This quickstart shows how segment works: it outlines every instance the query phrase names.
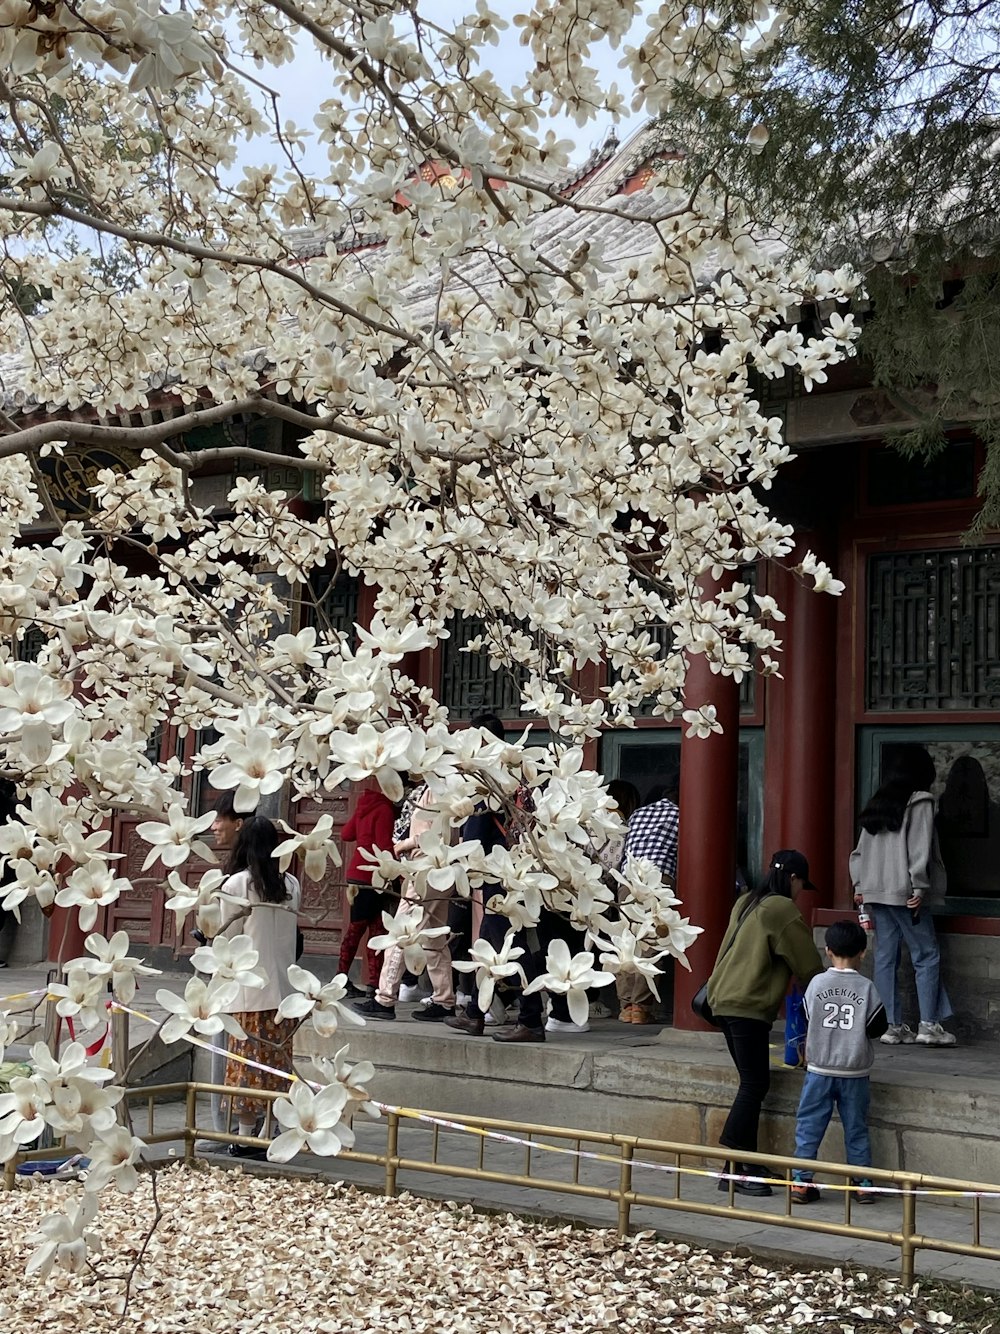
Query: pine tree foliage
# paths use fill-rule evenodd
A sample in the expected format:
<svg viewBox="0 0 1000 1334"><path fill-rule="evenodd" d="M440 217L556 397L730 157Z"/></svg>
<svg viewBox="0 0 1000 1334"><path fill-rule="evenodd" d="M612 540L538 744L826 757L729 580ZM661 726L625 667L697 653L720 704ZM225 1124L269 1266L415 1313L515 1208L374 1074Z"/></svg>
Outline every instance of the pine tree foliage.
<svg viewBox="0 0 1000 1334"><path fill-rule="evenodd" d="M1000 370L997 281L1000 270L998 115L1000 96L1000 2L968 3L939 0L907 5L890 0L796 0L778 21L783 27L752 54L722 98L715 89L687 86L668 113L678 139L692 146L688 165L693 178L715 177L732 197L748 202L756 217L781 230L797 253L863 265L872 302L859 352L871 363L873 379L917 419L917 427L895 437L901 448L928 456L944 446L948 424L972 418L987 448L978 530L1000 523ZM761 11L740 3L720 10L720 32L752 28Z"/></svg>

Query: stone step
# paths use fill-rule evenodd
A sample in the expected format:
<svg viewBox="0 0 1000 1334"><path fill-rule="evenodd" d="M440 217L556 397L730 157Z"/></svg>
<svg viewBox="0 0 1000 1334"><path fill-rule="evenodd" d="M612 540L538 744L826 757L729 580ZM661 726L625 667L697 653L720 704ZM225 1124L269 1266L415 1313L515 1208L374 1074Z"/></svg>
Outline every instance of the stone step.
<svg viewBox="0 0 1000 1334"><path fill-rule="evenodd" d="M349 1041L351 1060L371 1059L377 1070L370 1090L381 1102L540 1124L622 1133L690 1144L717 1144L738 1082L722 1036L630 1027L613 1020L594 1021L585 1035L549 1035L545 1044L504 1045L485 1037L471 1038L439 1025L408 1022L410 1007L400 1007L396 1022L373 1022L322 1041L308 1026L299 1031L298 1055L331 1054ZM990 1184L1000 1182L1000 1084L992 1044L936 1049L876 1045L870 1120L875 1165ZM791 1153L802 1072L780 1064L784 1043L776 1027L772 1049L772 1082L761 1127L760 1151ZM842 1133L835 1117L821 1151L822 1158L844 1162Z"/></svg>

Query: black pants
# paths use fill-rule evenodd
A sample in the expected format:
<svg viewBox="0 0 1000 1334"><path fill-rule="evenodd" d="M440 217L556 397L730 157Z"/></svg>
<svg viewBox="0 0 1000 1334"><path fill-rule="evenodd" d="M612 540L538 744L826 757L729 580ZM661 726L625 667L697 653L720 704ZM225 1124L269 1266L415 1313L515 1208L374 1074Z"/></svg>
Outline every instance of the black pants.
<svg viewBox="0 0 1000 1334"><path fill-rule="evenodd" d="M447 923L452 934L449 939L449 951L453 962L464 962L469 959L472 942L472 904L468 899L454 898L449 902ZM456 972L454 976L456 983L456 990L466 991L470 985L469 974Z"/></svg>
<svg viewBox="0 0 1000 1334"><path fill-rule="evenodd" d="M719 1024L724 1034L729 1051L739 1076L739 1087L720 1137L720 1143L727 1148L752 1152L757 1150L760 1113L770 1082L770 1063L769 1046L770 1024L760 1020L719 1016Z"/></svg>
<svg viewBox="0 0 1000 1334"><path fill-rule="evenodd" d="M545 964L549 945L556 939L565 940L573 954L583 949L584 934L560 915L543 907L536 930L538 945L537 950L529 952L521 961L528 983L545 972ZM542 993L537 992L522 996L519 1011L519 1023L529 1028L541 1028L544 1022ZM551 1018L565 1022L571 1020L565 995L552 993L549 997Z"/></svg>
<svg viewBox="0 0 1000 1334"><path fill-rule="evenodd" d="M545 972L545 961L549 945L556 939L565 939L574 953L583 948L583 933L573 927L561 916L544 908L535 933L537 940L537 948L532 949L527 932L520 931L515 934L514 944L525 951L519 961L528 983ZM510 927L509 918L492 912L484 911L478 937L486 940L498 951ZM543 995L539 992L520 996L518 1023L528 1027L537 1028L543 1027ZM564 1021L569 1021L568 1004L564 995L550 995L551 1016ZM470 1016L476 1017L480 1012L475 995L467 1010Z"/></svg>

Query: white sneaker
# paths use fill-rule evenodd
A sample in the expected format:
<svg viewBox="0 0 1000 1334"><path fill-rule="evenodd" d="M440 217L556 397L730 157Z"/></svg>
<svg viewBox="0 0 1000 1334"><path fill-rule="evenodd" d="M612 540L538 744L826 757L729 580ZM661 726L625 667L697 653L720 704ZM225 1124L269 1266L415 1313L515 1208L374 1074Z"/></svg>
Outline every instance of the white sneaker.
<svg viewBox="0 0 1000 1334"><path fill-rule="evenodd" d="M455 1001L456 1007L463 1009L468 1007L471 1002L472 998L470 994L463 991L457 991Z"/></svg>
<svg viewBox="0 0 1000 1334"><path fill-rule="evenodd" d="M886 1032L880 1036L880 1042L887 1045L911 1044L918 1040L912 1030L905 1024L890 1025Z"/></svg>
<svg viewBox="0 0 1000 1334"><path fill-rule="evenodd" d="M484 1023L487 1025L495 1025L500 1026L505 1025L508 1021L507 1009L503 1001L495 995L489 1010L484 1017Z"/></svg>
<svg viewBox="0 0 1000 1334"><path fill-rule="evenodd" d="M613 1017L613 1013L609 1006L601 1001L591 1002L589 1009L589 1015L590 1019L605 1019Z"/></svg>
<svg viewBox="0 0 1000 1334"><path fill-rule="evenodd" d="M552 1017L549 1017L545 1025L546 1032L554 1032L575 1033L580 1034L589 1032L589 1024L585 1023L581 1025L571 1021L562 1021Z"/></svg>
<svg viewBox="0 0 1000 1334"><path fill-rule="evenodd" d="M957 1039L955 1035L944 1029L939 1022L920 1022L918 1031L915 1040L918 1044L943 1047L956 1045Z"/></svg>
<svg viewBox="0 0 1000 1334"><path fill-rule="evenodd" d="M402 1003L409 1003L417 1001L421 999L421 993L419 985L410 985L402 984L399 989L398 1000Z"/></svg>

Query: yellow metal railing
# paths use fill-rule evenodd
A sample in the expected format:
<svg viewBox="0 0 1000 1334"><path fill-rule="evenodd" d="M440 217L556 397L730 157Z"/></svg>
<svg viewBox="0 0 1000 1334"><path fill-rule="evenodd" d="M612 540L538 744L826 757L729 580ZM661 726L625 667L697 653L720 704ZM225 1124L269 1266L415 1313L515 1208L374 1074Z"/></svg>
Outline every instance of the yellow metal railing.
<svg viewBox="0 0 1000 1334"><path fill-rule="evenodd" d="M618 1235L627 1236L634 1207L750 1221L761 1225L887 1244L899 1251L902 1282L911 1286L915 1277L917 1252L927 1250L1000 1262L1000 1247L983 1244L983 1199L1000 1197L1000 1186L889 1169L863 1168L865 1178L897 1205L898 1225L884 1228L858 1222L852 1184L860 1169L825 1161L807 1162L781 1154L740 1154L752 1171L770 1177L773 1193L784 1197L782 1211L769 1212L743 1203L732 1179L717 1201L695 1199L684 1189L696 1181L716 1183L728 1157L726 1149L626 1135L389 1107L380 1121L363 1120L367 1128L385 1127L382 1151L343 1150L336 1160L380 1167L382 1193L394 1197L400 1171L485 1182L607 1202L615 1208ZM185 1160L193 1161L195 1140L266 1147L271 1131L270 1109L260 1139L198 1126L199 1094L231 1096L239 1090L205 1083L189 1082L129 1089L125 1101L134 1130L152 1145L183 1140ZM811 1169L824 1178L823 1191L842 1195L844 1216L838 1221L812 1213L793 1213L791 1191L793 1169ZM921 1202L953 1202L969 1212L969 1239L936 1236L918 1231L918 1210ZM523 1170L514 1171L489 1161L488 1152L494 1144L523 1149ZM477 1144L474 1163L448 1162L441 1148L469 1135ZM156 1131L157 1108L185 1103L184 1125ZM401 1131L422 1126L431 1140L421 1153L401 1144ZM54 1149L24 1152L5 1166L5 1182L12 1186L17 1162L54 1156ZM599 1184L581 1179L581 1167L597 1163L609 1179ZM571 1168L565 1177L546 1170L559 1161ZM252 1097L271 1102L279 1095L253 1089ZM145 1103L145 1116L136 1115L136 1104ZM669 1184L666 1189L651 1188L661 1181Z"/></svg>

